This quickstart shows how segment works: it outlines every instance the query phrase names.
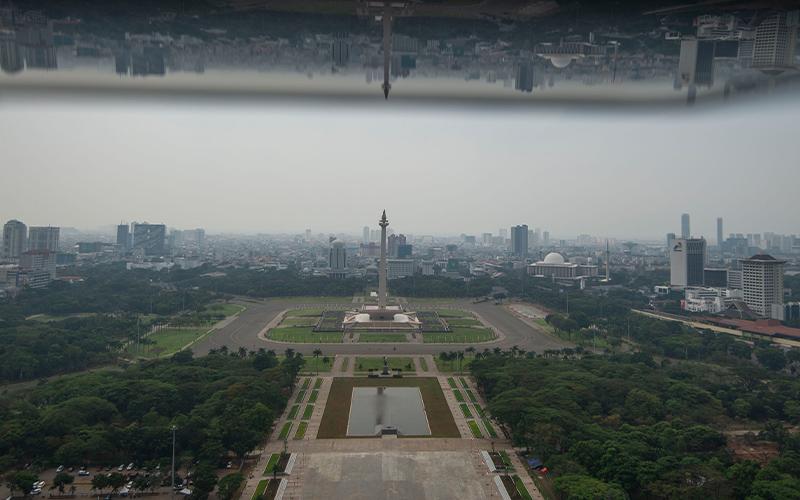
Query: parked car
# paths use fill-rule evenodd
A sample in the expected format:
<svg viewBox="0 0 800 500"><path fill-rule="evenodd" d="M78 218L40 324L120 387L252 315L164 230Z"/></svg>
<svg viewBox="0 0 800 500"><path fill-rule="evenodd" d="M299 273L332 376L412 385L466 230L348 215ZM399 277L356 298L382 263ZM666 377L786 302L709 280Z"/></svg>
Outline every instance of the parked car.
<svg viewBox="0 0 800 500"><path fill-rule="evenodd" d="M117 469L117 471L121 472L122 471L125 469L125 465L123 464L121 464Z"/></svg>
<svg viewBox="0 0 800 500"><path fill-rule="evenodd" d="M64 467L63 465L59 465L56 470L57 473L61 473L64 469Z"/></svg>

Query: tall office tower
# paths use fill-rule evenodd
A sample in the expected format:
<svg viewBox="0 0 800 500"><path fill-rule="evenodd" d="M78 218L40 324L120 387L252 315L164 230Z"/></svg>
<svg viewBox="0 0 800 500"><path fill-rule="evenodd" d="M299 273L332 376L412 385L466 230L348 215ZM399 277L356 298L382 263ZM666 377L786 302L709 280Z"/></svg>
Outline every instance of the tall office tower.
<svg viewBox="0 0 800 500"><path fill-rule="evenodd" d="M130 227L126 224L121 224L117 226L116 244L120 252L124 253L128 251L130 247L131 239Z"/></svg>
<svg viewBox="0 0 800 500"><path fill-rule="evenodd" d="M784 262L766 254L758 254L746 259L741 259L742 273L742 287L744 299L749 308L762 317L768 317L776 319L782 319L783 301Z"/></svg>
<svg viewBox="0 0 800 500"><path fill-rule="evenodd" d="M675 233L667 233L666 238L666 247L669 252L672 248L674 243L677 238L677 237Z"/></svg>
<svg viewBox="0 0 800 500"><path fill-rule="evenodd" d="M724 240L723 239L723 217L718 217L716 221L717 246L720 251L722 250Z"/></svg>
<svg viewBox="0 0 800 500"><path fill-rule="evenodd" d="M675 240L670 250L670 285L674 287L702 286L704 282L704 272L706 261L706 242L704 238L692 239L679 238Z"/></svg>
<svg viewBox="0 0 800 500"><path fill-rule="evenodd" d="M752 67L767 70L779 70L793 67L798 34L798 26L800 22L800 11L792 11L775 14L765 19L756 29L752 60Z"/></svg>
<svg viewBox="0 0 800 500"><path fill-rule="evenodd" d="M133 238L132 249L136 250L140 249L144 251L144 254L148 256L153 255L163 255L165 252L166 226L162 224L133 223Z"/></svg>
<svg viewBox="0 0 800 500"><path fill-rule="evenodd" d="M522 92L532 92L534 85L534 66L532 62L526 60L519 63L516 68L515 81L515 89Z"/></svg>
<svg viewBox="0 0 800 500"><path fill-rule="evenodd" d="M329 253L329 257L330 277L335 278L342 278L346 276L347 264L347 258L345 244L340 241L334 241L331 245Z"/></svg>
<svg viewBox="0 0 800 500"><path fill-rule="evenodd" d="M362 230L362 243L366 244L369 243L370 239L370 229L368 226L364 226Z"/></svg>
<svg viewBox="0 0 800 500"><path fill-rule="evenodd" d="M678 74L681 84L692 86L712 86L714 79L714 52L715 42L711 40L682 39L681 43L678 70Z"/></svg>
<svg viewBox="0 0 800 500"><path fill-rule="evenodd" d="M549 245L550 234L549 231L544 231L542 234L542 244L545 246Z"/></svg>
<svg viewBox="0 0 800 500"><path fill-rule="evenodd" d="M388 254L390 258L397 258L397 247L399 243L398 240L398 236L392 233L388 238Z"/></svg>
<svg viewBox="0 0 800 500"><path fill-rule="evenodd" d="M511 228L511 251L513 255L523 258L527 257L528 253L528 225L518 225Z"/></svg>
<svg viewBox="0 0 800 500"><path fill-rule="evenodd" d="M10 220L4 225L3 232L3 239L2 256L11 259L18 259L27 248L27 226L19 220Z"/></svg>
<svg viewBox="0 0 800 500"><path fill-rule="evenodd" d="M681 215L681 238L686 239L691 238L690 223L690 216L687 212Z"/></svg>
<svg viewBox="0 0 800 500"><path fill-rule="evenodd" d="M29 228L28 245L28 250L44 250L57 253L59 245L60 227L35 227L33 226Z"/></svg>

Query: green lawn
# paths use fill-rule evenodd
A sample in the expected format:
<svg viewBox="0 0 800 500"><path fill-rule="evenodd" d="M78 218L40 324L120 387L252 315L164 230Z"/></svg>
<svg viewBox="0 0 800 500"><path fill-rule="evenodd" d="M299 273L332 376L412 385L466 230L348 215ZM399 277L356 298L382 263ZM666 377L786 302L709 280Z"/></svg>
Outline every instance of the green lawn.
<svg viewBox="0 0 800 500"><path fill-rule="evenodd" d="M453 393L457 402L461 403L465 402L464 398L460 390L454 388Z"/></svg>
<svg viewBox="0 0 800 500"><path fill-rule="evenodd" d="M296 400L295 398L295 403L301 403L304 399L306 394L306 390L300 390L297 395Z"/></svg>
<svg viewBox="0 0 800 500"><path fill-rule="evenodd" d="M286 422L282 428L280 432L278 437L282 440L288 438L289 435L293 424L292 422Z"/></svg>
<svg viewBox="0 0 800 500"><path fill-rule="evenodd" d="M73 314L60 315L38 314L26 317L25 319L34 321L43 322L50 322L61 321L72 318L85 318L97 315L94 313L75 313Z"/></svg>
<svg viewBox="0 0 800 500"><path fill-rule="evenodd" d="M363 333L359 335L358 342L369 343L404 343L409 342L404 334L394 334L388 333L384 334L378 333Z"/></svg>
<svg viewBox="0 0 800 500"><path fill-rule="evenodd" d="M311 404L315 403L317 400L319 393L319 391L317 390L313 390L310 395L309 398L308 403Z"/></svg>
<svg viewBox="0 0 800 500"><path fill-rule="evenodd" d="M503 461L503 462L507 469L512 470L513 470L513 465L509 455L508 454L506 450L502 450L499 452Z"/></svg>
<svg viewBox="0 0 800 500"><path fill-rule="evenodd" d="M459 363L457 360L447 361L443 361L438 357L434 357L437 368L440 372L457 372L459 368ZM461 368L462 372L467 372L471 363L474 358L470 357L465 357L461 362Z"/></svg>
<svg viewBox="0 0 800 500"><path fill-rule="evenodd" d="M287 414L287 419L292 420L296 417L299 411L299 404L295 404L291 409L288 415Z"/></svg>
<svg viewBox="0 0 800 500"><path fill-rule="evenodd" d="M481 322L475 319L465 318L454 318L450 319L446 319L448 324L451 328L456 327L465 327L482 326Z"/></svg>
<svg viewBox="0 0 800 500"><path fill-rule="evenodd" d="M322 379L320 378L316 378L315 380L314 389L316 390L321 388L322 384Z"/></svg>
<svg viewBox="0 0 800 500"><path fill-rule="evenodd" d="M282 297L276 300L289 303L300 304L352 304L353 296L349 295L347 296L316 296L294 297Z"/></svg>
<svg viewBox="0 0 800 500"><path fill-rule="evenodd" d="M475 408L478 415L482 418L486 418L486 416L485 412L481 406L477 404L474 404L474 408Z"/></svg>
<svg viewBox="0 0 800 500"><path fill-rule="evenodd" d="M423 371L428 371L428 365L426 360L424 357L420 357L419 360L420 365Z"/></svg>
<svg viewBox="0 0 800 500"><path fill-rule="evenodd" d="M514 475L513 480L518 491L523 500L532 500L531 496L527 490L521 479L518 475Z"/></svg>
<svg viewBox="0 0 800 500"><path fill-rule="evenodd" d="M467 404L461 402L460 407L460 408L464 416L469 419L473 418L472 412L470 410Z"/></svg>
<svg viewBox="0 0 800 500"><path fill-rule="evenodd" d="M469 420L467 423L474 437L478 438L482 438L483 436L478 425L477 424L474 420Z"/></svg>
<svg viewBox="0 0 800 500"><path fill-rule="evenodd" d="M308 423L304 421L301 421L298 426L297 430L295 434L294 439L303 439L305 435L308 425Z"/></svg>
<svg viewBox="0 0 800 500"><path fill-rule="evenodd" d="M448 377L447 381L451 388L456 389L457 387L457 385L455 381L452 377ZM438 366L438 363L437 364Z"/></svg>
<svg viewBox="0 0 800 500"><path fill-rule="evenodd" d="M359 372L365 372L371 369L379 370L383 368L383 357L357 357L355 363L356 363L355 370ZM415 372L413 359L409 357L389 357L387 358L390 369L401 369L405 372Z"/></svg>
<svg viewBox="0 0 800 500"><path fill-rule="evenodd" d="M464 389L469 388L469 386L465 378L463 377L459 377L459 381Z"/></svg>
<svg viewBox="0 0 800 500"><path fill-rule="evenodd" d="M319 319L319 316L315 316L311 317L290 317L286 318L280 323L279 328L290 327L312 327L316 325Z"/></svg>
<svg viewBox="0 0 800 500"><path fill-rule="evenodd" d="M308 389L311 379L309 378L304 378L302 386L302 389Z"/></svg>
<svg viewBox="0 0 800 500"><path fill-rule="evenodd" d="M254 500L260 498L263 494L269 482L269 479L260 480L255 491L252 497L251 496L251 500Z"/></svg>
<svg viewBox="0 0 800 500"><path fill-rule="evenodd" d="M211 304L205 308L210 312L220 313L225 315L227 317L243 312L247 307L237 304L225 303L217 303L215 304Z"/></svg>
<svg viewBox="0 0 800 500"><path fill-rule="evenodd" d="M303 415L302 416L302 420L309 420L311 417L314 409L314 405L313 405L308 404L304 409Z"/></svg>
<svg viewBox="0 0 800 500"><path fill-rule="evenodd" d="M273 469L277 464L280 458L280 453L273 453L270 457L266 466L264 470L263 475L268 475L273 473Z"/></svg>
<svg viewBox="0 0 800 500"><path fill-rule="evenodd" d="M285 318L308 317L317 317L321 316L326 309L320 308L308 308L304 309L297 309L289 310L284 316Z"/></svg>
<svg viewBox="0 0 800 500"><path fill-rule="evenodd" d="M468 397L472 403L477 403L478 400L477 399L475 395L470 389L466 389L465 391Z"/></svg>
<svg viewBox="0 0 800 500"><path fill-rule="evenodd" d="M452 329L451 333L423 333L423 343L473 343L486 342L494 340L495 336L493 332L486 328L458 327Z"/></svg>
<svg viewBox="0 0 800 500"><path fill-rule="evenodd" d="M135 352L136 348L135 344L130 344L128 348L128 353L137 356L147 358L154 358L168 356L180 351L184 346L197 340L206 334L210 330L207 328L169 328L154 333L147 336L146 339L155 343L142 344L140 352Z"/></svg>
<svg viewBox="0 0 800 500"><path fill-rule="evenodd" d="M498 436L490 421L486 418L482 418L482 421L485 427L491 438L497 438Z"/></svg>
<svg viewBox="0 0 800 500"><path fill-rule="evenodd" d="M316 373L317 371L326 373L331 372L335 357L323 355L315 359L313 356L308 356L304 357L304 366L303 371L309 373Z"/></svg>
<svg viewBox="0 0 800 500"><path fill-rule="evenodd" d="M270 339L283 342L306 343L318 344L331 343L342 343L342 334L326 332L320 333L314 333L310 327L279 327L269 331L268 336Z"/></svg>

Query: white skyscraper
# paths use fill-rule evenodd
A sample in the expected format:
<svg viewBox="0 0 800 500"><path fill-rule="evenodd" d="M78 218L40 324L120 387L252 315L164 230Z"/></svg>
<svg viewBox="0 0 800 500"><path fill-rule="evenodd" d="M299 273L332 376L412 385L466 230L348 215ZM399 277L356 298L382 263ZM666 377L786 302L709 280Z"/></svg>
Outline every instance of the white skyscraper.
<svg viewBox="0 0 800 500"><path fill-rule="evenodd" d="M669 250L670 254L670 285L674 287L683 288L690 286L702 286L704 283L704 272L706 260L706 242L703 238L697 239L690 239L680 238L674 240Z"/></svg>
<svg viewBox="0 0 800 500"><path fill-rule="evenodd" d="M783 301L784 261L776 259L770 255L759 254L747 259L741 259L742 271L742 286L744 301L752 311L763 317L771 317L775 319L782 319Z"/></svg>
<svg viewBox="0 0 800 500"><path fill-rule="evenodd" d="M752 63L752 67L767 70L771 69L780 70L793 66L798 33L798 24L800 24L800 11L792 11L779 13L766 18L756 29Z"/></svg>
<svg viewBox="0 0 800 500"><path fill-rule="evenodd" d="M11 259L18 259L27 247L27 226L23 223L17 220L11 220L6 223L3 229L2 256Z"/></svg>

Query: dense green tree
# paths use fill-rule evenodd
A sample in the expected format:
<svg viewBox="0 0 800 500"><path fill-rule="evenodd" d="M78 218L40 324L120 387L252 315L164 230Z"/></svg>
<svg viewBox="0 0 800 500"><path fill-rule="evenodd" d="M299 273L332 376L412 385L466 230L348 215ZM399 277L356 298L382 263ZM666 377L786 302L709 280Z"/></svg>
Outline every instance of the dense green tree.
<svg viewBox="0 0 800 500"><path fill-rule="evenodd" d="M628 496L619 486L598 480L589 476L574 474L568 474L555 479L554 486L557 493L565 500L627 500Z"/></svg>
<svg viewBox="0 0 800 500"><path fill-rule="evenodd" d="M232 500L242 484L243 484L245 479L242 473L233 473L227 475L220 479L217 486L218 490L218 497L222 500Z"/></svg>
<svg viewBox="0 0 800 500"><path fill-rule="evenodd" d="M59 493L63 494L66 486L73 484L74 480L74 476L68 473L64 472L58 472L54 477L52 483L52 488L58 488Z"/></svg>
<svg viewBox="0 0 800 500"><path fill-rule="evenodd" d="M197 500L205 500L213 490L217 483L217 477L212 467L201 463L194 471L192 476L193 486L191 497Z"/></svg>
<svg viewBox="0 0 800 500"><path fill-rule="evenodd" d="M28 496L33 489L33 484L39 480L38 476L32 472L24 470L11 473L5 476L6 487L12 492L19 491L25 496Z"/></svg>

